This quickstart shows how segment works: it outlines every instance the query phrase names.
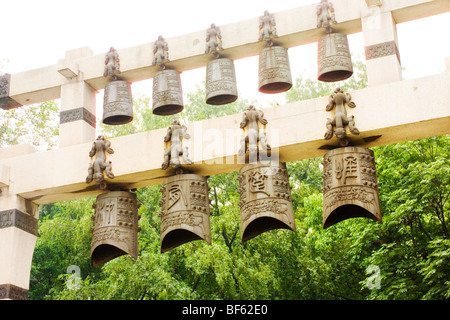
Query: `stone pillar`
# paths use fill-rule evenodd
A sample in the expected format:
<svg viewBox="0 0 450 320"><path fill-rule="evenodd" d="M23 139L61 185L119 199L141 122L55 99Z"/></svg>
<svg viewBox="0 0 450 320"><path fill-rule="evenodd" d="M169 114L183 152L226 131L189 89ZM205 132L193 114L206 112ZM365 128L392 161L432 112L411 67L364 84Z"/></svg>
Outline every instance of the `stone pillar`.
<svg viewBox="0 0 450 320"><path fill-rule="evenodd" d="M58 72L67 78L66 83L61 86L61 102L60 125L60 138L59 147L61 148L82 143L90 142L95 140L96 114L96 91L83 81L83 75L78 69L76 59L92 55L94 53L88 48L82 48L66 52L66 58L59 61L59 67Z"/></svg>
<svg viewBox="0 0 450 320"><path fill-rule="evenodd" d="M364 8L362 14L362 26L364 41L368 80L369 86L392 82L402 80L401 61L398 46L396 23L391 12L383 12L383 6L371 5Z"/></svg>
<svg viewBox="0 0 450 320"><path fill-rule="evenodd" d="M28 299L28 295L31 267L33 254L37 237L38 221L38 206L18 196L9 194L8 187L4 187L0 196L0 300L24 300Z"/></svg>

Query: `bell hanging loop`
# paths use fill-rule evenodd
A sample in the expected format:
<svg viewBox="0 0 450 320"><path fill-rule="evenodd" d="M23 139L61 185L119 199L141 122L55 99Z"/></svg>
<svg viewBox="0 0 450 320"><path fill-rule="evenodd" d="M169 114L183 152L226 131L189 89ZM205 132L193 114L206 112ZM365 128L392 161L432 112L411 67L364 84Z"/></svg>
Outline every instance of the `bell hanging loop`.
<svg viewBox="0 0 450 320"><path fill-rule="evenodd" d="M104 77L108 77L109 81L105 87L104 93L103 114L102 123L110 125L120 125L128 123L133 120L133 106L131 88L130 83L120 78L120 60L117 51L112 47L111 47L105 58L105 62Z"/></svg>

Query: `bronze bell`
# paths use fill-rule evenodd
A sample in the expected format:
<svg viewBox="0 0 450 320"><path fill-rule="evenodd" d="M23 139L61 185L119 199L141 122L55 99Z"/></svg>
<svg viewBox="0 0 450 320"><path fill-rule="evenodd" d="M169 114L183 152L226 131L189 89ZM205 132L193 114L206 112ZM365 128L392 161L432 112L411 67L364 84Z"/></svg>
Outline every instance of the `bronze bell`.
<svg viewBox="0 0 450 320"><path fill-rule="evenodd" d="M344 33L333 32L322 35L319 39L318 44L318 80L326 82L334 82L344 80L353 75L353 68L347 37Z"/></svg>
<svg viewBox="0 0 450 320"><path fill-rule="evenodd" d="M277 166L259 162L256 164L246 164L241 168L238 179L240 199L239 204L241 211L241 234L242 242L247 241L267 231L275 229L286 229L296 231L295 221L289 184L289 177L287 172L285 163L281 163Z"/></svg>
<svg viewBox="0 0 450 320"><path fill-rule="evenodd" d="M183 95L180 75L178 71L169 69L165 69L156 73L153 79L153 114L158 115L170 115L178 113L182 111L184 107L183 104Z"/></svg>
<svg viewBox="0 0 450 320"><path fill-rule="evenodd" d="M233 60L226 58L218 58L208 62L206 70L206 103L212 105L222 105L231 103L237 100L238 96L234 64Z"/></svg>
<svg viewBox="0 0 450 320"><path fill-rule="evenodd" d="M344 220L357 217L364 217L377 221L381 223L382 219L377 181L376 168L373 151L369 149L358 147L345 147L332 150L324 155L323 166L323 229Z"/></svg>
<svg viewBox="0 0 450 320"><path fill-rule="evenodd" d="M120 80L117 80L110 82L106 85L104 93L103 116L103 123L110 125L120 125L128 123L133 120L133 105L131 92L131 88L130 84L126 81Z"/></svg>
<svg viewBox="0 0 450 320"><path fill-rule="evenodd" d="M259 90L261 93L272 94L284 92L288 90L292 87L292 79L287 49L280 46L269 46L262 50L259 56Z"/></svg>
<svg viewBox="0 0 450 320"><path fill-rule="evenodd" d="M140 218L138 211L139 206L136 194L126 191L111 191L98 196L93 206L95 213L92 217L93 223L91 230L92 234L91 251L91 263L94 267L105 263L122 255L127 254L136 259L138 255L138 233L140 229L137 225Z"/></svg>
<svg viewBox="0 0 450 320"><path fill-rule="evenodd" d="M210 214L207 178L196 174L179 174L167 178L164 182L160 190L162 194L161 205L161 212L159 215L161 218L161 254L185 243L196 240L204 240L211 245Z"/></svg>
<svg viewBox="0 0 450 320"><path fill-rule="evenodd" d="M113 125L120 125L128 123L133 120L133 104L130 84L119 77L121 73L119 56L114 47L111 47L105 58L104 77L108 78L110 82L106 84L104 92L103 117L102 121L104 124Z"/></svg>

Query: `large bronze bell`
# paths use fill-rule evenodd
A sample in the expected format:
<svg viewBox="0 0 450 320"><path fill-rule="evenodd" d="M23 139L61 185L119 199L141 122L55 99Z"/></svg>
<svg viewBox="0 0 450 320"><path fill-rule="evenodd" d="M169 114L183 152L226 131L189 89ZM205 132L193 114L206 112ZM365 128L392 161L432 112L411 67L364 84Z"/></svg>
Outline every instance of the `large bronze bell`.
<svg viewBox="0 0 450 320"><path fill-rule="evenodd" d="M165 69L156 73L153 79L153 114L160 115L170 115L178 113L182 111L184 107L183 104L183 95L180 75L178 71L169 69Z"/></svg>
<svg viewBox="0 0 450 320"><path fill-rule="evenodd" d="M364 217L377 221L381 223L382 219L377 181L376 168L373 151L369 149L358 147L345 147L332 150L325 154L323 162L323 228L326 228L344 220L357 217Z"/></svg>
<svg viewBox="0 0 450 320"><path fill-rule="evenodd" d="M288 90L292 87L292 79L288 54L287 49L277 45L264 48L259 55L259 90L261 93L272 94L284 92Z"/></svg>
<svg viewBox="0 0 450 320"><path fill-rule="evenodd" d="M95 213L92 217L93 223L91 230L92 234L91 251L91 263L94 267L105 263L124 254L128 254L136 259L138 254L138 234L139 230L138 223L139 218L138 213L139 205L135 194L127 191L111 191L98 196L93 206Z"/></svg>
<svg viewBox="0 0 450 320"><path fill-rule="evenodd" d="M159 216L161 217L161 253L168 251L185 243L196 240L204 240L211 245L210 214L207 178L196 174L179 174L166 178L161 189L162 197L160 202L161 206L161 212Z"/></svg>
<svg viewBox="0 0 450 320"><path fill-rule="evenodd" d="M126 81L122 80L116 80L108 83L105 87L104 95L103 114L103 123L110 125L120 125L128 123L133 120L133 104L132 99L131 88L130 84Z"/></svg>
<svg viewBox="0 0 450 320"><path fill-rule="evenodd" d="M347 37L345 34L335 32L325 34L319 38L318 45L318 80L326 82L332 82L344 80L353 75L353 68Z"/></svg>
<svg viewBox="0 0 450 320"><path fill-rule="evenodd" d="M267 231L281 228L296 231L295 222L289 184L289 177L287 172L285 163L279 163L279 167L269 163L263 164L259 162L256 164L247 164L242 167L239 174L239 187L238 191L240 195L239 205L241 210L241 234L242 242L247 241Z"/></svg>
<svg viewBox="0 0 450 320"><path fill-rule="evenodd" d="M234 64L232 60L227 58L220 58L209 61L206 70L206 103L212 105L221 105L231 103L237 100L238 96Z"/></svg>

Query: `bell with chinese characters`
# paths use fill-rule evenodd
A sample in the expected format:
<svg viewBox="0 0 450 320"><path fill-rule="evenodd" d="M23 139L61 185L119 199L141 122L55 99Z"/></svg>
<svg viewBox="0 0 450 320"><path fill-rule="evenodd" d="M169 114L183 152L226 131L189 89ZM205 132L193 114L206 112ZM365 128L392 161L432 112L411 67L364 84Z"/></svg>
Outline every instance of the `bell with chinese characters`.
<svg viewBox="0 0 450 320"><path fill-rule="evenodd" d="M237 100L238 96L234 64L232 60L227 58L218 58L208 62L206 70L206 103L212 105L222 105L231 103Z"/></svg>
<svg viewBox="0 0 450 320"><path fill-rule="evenodd" d="M323 162L323 228L329 227L341 221L352 218L363 217L377 221L381 223L382 219L377 181L376 168L373 151L369 149L358 147L345 147L335 149L330 151L325 154Z"/></svg>
<svg viewBox="0 0 450 320"><path fill-rule="evenodd" d="M105 87L104 95L103 114L103 123L110 125L120 125L128 123L133 120L133 104L132 99L131 88L130 84L126 81L120 80L116 80L108 83Z"/></svg>
<svg viewBox="0 0 450 320"><path fill-rule="evenodd" d="M91 263L94 267L105 263L122 255L128 254L136 259L138 255L138 231L139 233L138 221L140 217L138 214L139 203L135 194L127 191L111 191L98 196L93 206L95 213L92 217L93 223L91 230L92 234L91 251Z"/></svg>
<svg viewBox="0 0 450 320"><path fill-rule="evenodd" d="M275 165L269 163L265 164L259 162L256 164L246 164L241 168L238 179L240 199L239 204L241 211L241 234L242 242L247 241L267 231L275 229L288 229L296 232L294 213L293 210L289 184L289 177L287 172L285 163L279 163Z"/></svg>
<svg viewBox="0 0 450 320"><path fill-rule="evenodd" d="M318 80L326 82L334 82L344 80L353 75L353 68L347 37L346 35L338 32L333 32L322 35L319 39L318 44Z"/></svg>
<svg viewBox="0 0 450 320"><path fill-rule="evenodd" d="M166 179L160 191L162 193L161 206L161 212L159 215L161 218L161 253L168 251L190 241L199 240L204 240L211 245L210 214L207 178L196 174L177 174Z"/></svg>
<svg viewBox="0 0 450 320"><path fill-rule="evenodd" d="M281 93L289 90L292 86L292 79L287 49L277 45L273 46L268 46L262 50L259 56L259 90L261 93L272 94Z"/></svg>
<svg viewBox="0 0 450 320"><path fill-rule="evenodd" d="M183 102L183 95L180 75L178 71L169 69L165 69L156 73L153 79L153 114L162 116L175 114L180 112L184 109Z"/></svg>

